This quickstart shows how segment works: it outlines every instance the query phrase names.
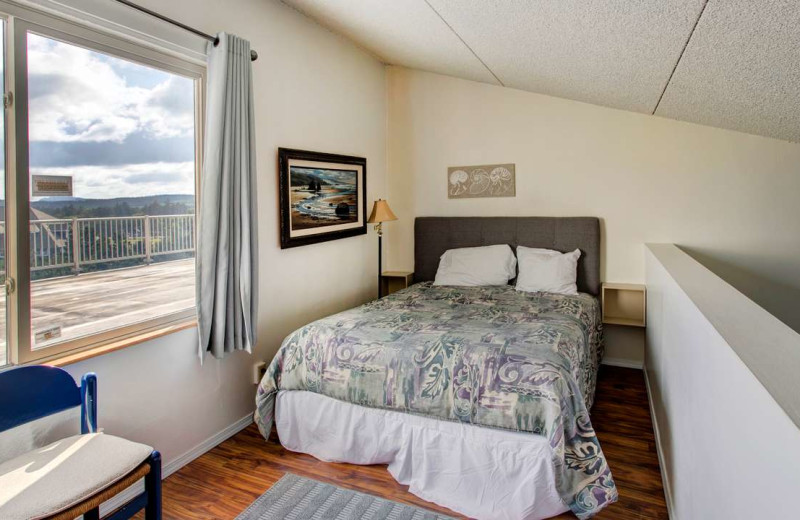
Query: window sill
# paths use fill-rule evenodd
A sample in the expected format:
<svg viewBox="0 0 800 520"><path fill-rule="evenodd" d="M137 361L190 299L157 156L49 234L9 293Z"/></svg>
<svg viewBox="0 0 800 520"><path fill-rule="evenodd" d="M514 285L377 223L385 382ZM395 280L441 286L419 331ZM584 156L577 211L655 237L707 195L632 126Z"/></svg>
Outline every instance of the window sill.
<svg viewBox="0 0 800 520"><path fill-rule="evenodd" d="M177 332L191 328L196 327L197 323L196 318L191 318L186 320L173 323L135 335L111 341L82 351L71 353L66 353L55 358L46 361L41 363L48 366L61 367L80 362L149 341Z"/></svg>

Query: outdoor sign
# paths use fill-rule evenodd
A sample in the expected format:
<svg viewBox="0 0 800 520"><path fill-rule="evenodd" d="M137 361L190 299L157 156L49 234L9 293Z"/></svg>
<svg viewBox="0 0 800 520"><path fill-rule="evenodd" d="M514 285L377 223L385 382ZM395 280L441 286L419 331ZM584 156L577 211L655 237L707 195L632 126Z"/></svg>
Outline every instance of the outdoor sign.
<svg viewBox="0 0 800 520"><path fill-rule="evenodd" d="M32 175L32 196L39 197L65 196L70 197L73 195L73 180L72 176L36 175Z"/></svg>
<svg viewBox="0 0 800 520"><path fill-rule="evenodd" d="M61 337L61 326L53 326L46 329L35 332L35 344L39 344L53 339Z"/></svg>

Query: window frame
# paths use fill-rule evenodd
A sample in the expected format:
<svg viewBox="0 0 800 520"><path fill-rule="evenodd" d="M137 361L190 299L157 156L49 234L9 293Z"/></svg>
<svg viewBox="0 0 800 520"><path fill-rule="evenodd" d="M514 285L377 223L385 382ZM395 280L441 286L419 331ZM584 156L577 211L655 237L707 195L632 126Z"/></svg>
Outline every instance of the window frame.
<svg viewBox="0 0 800 520"><path fill-rule="evenodd" d="M29 174L27 36L28 32L191 79L194 83L195 115L195 216L199 215L200 173L202 162L206 73L206 67L189 60L153 49L130 40L40 12L0 2L0 15L6 22L6 51L5 91L13 93L13 106L5 110L6 130L6 275L15 281L15 290L6 296L6 319L8 364L13 365L52 360L62 356L74 354L184 323L196 320L196 309L190 308L36 349L33 343L29 235ZM195 225L195 247L197 247L197 225Z"/></svg>

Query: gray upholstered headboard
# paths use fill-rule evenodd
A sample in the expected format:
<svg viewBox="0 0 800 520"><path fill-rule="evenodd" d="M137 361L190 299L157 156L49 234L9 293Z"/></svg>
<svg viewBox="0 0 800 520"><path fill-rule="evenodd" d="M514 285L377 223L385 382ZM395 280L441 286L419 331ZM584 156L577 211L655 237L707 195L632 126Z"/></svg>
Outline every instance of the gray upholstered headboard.
<svg viewBox="0 0 800 520"><path fill-rule="evenodd" d="M515 250L517 245L551 249L566 252L579 248L582 252L578 266L577 290L597 296L600 292L600 230L599 219L595 217L417 217L415 223L415 282L428 281L435 278L440 256L448 249L499 244L508 244Z"/></svg>

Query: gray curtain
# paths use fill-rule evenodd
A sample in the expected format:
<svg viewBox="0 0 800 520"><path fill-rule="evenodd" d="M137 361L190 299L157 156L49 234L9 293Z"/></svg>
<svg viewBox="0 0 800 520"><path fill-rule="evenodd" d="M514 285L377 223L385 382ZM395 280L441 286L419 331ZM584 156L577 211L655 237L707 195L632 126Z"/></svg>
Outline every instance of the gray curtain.
<svg viewBox="0 0 800 520"><path fill-rule="evenodd" d="M256 180L256 166L252 77L249 41L220 32L218 46L209 45L206 102L206 123L202 175L200 181L197 257L197 307L199 334L199 354L201 361L208 350L217 359L234 350L251 350L256 341L257 294L258 284Z"/></svg>

